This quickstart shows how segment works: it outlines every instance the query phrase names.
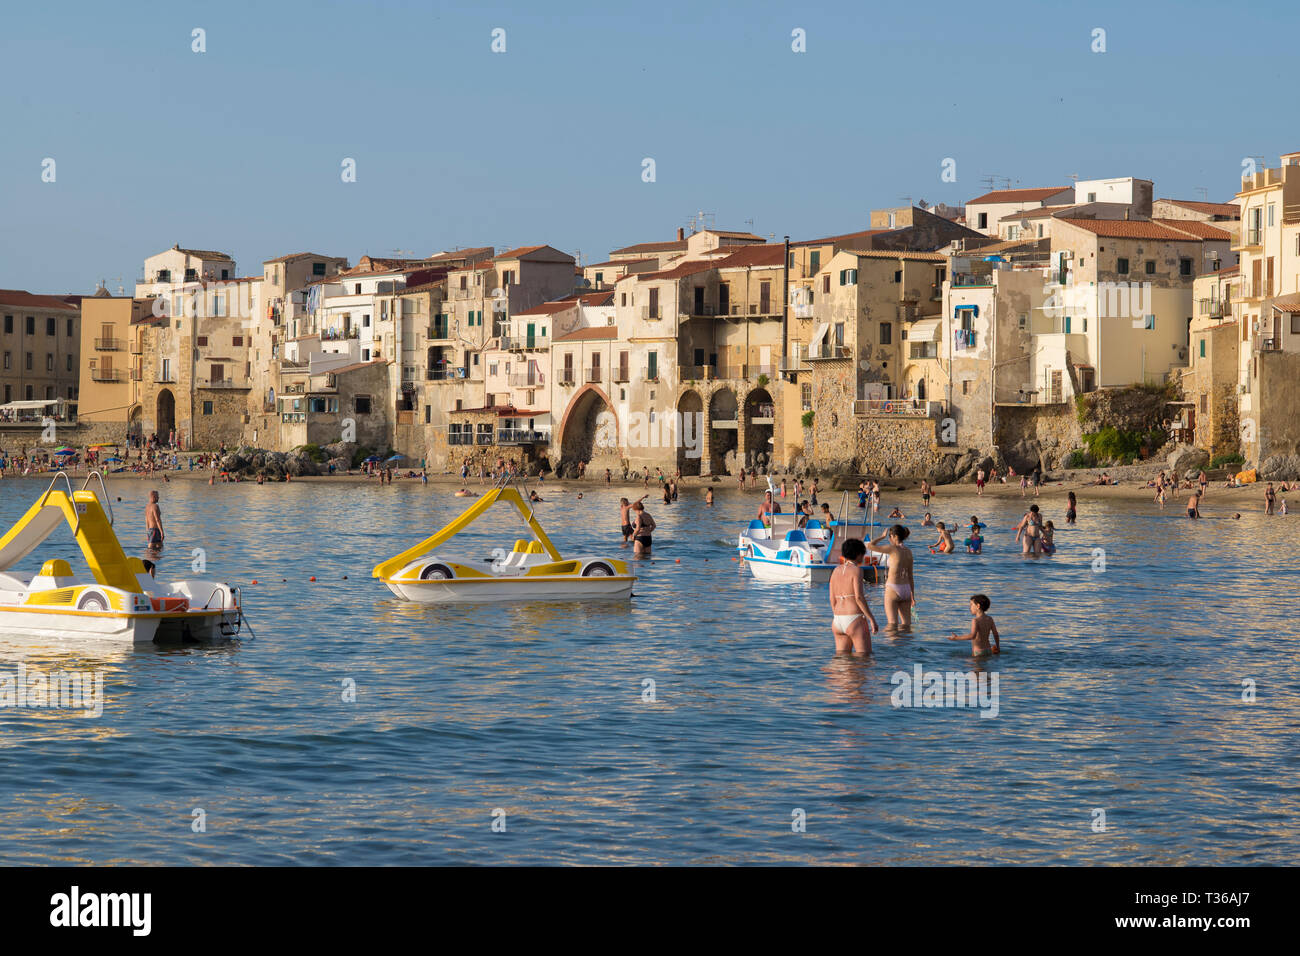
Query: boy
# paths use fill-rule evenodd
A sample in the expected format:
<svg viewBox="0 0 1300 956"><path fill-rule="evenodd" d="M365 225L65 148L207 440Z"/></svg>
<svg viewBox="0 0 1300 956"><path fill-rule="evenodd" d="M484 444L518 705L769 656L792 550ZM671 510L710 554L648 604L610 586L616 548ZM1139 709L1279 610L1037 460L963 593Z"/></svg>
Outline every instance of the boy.
<svg viewBox="0 0 1300 956"><path fill-rule="evenodd" d="M972 617L972 626L969 635L959 635L954 631L949 640L960 641L970 639L972 643L972 654L977 657L989 656L991 654L1000 654L1000 636L994 620L986 614L991 604L989 597L977 593L970 598L970 610Z"/></svg>
<svg viewBox="0 0 1300 956"><path fill-rule="evenodd" d="M931 553L942 553L946 554L953 553L955 547L951 533L946 527L944 522L941 521L937 523L937 529L939 537L935 544L930 547Z"/></svg>

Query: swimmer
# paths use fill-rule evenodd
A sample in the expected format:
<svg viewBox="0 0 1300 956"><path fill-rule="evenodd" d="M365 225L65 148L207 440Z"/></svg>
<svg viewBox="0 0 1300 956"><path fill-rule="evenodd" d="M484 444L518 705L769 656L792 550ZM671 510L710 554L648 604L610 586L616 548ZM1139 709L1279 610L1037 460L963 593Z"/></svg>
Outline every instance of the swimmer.
<svg viewBox="0 0 1300 956"><path fill-rule="evenodd" d="M866 557L866 547L860 539L848 538L842 544L840 565L832 574L829 585L829 593L832 612L832 630L837 653L848 652L871 654L871 633L880 629L868 605L865 595L861 567Z"/></svg>
<svg viewBox="0 0 1300 956"><path fill-rule="evenodd" d="M714 493L711 487L706 490L705 500L707 506L712 507L714 504Z"/></svg>
<svg viewBox="0 0 1300 956"><path fill-rule="evenodd" d="M1066 518L1067 524L1071 525L1075 524L1077 512L1077 503L1075 493L1072 491L1067 494L1067 505Z"/></svg>
<svg viewBox="0 0 1300 956"><path fill-rule="evenodd" d="M1199 503L1203 491L1194 491L1188 500L1186 509L1187 517L1193 519L1200 518L1199 509Z"/></svg>
<svg viewBox="0 0 1300 956"><path fill-rule="evenodd" d="M982 546L983 540L978 526L974 527L969 536L963 541L968 553L973 554L978 554L982 552Z"/></svg>
<svg viewBox="0 0 1300 956"><path fill-rule="evenodd" d="M926 511L921 524L922 527L934 527L935 525L930 512Z"/></svg>
<svg viewBox="0 0 1300 956"><path fill-rule="evenodd" d="M825 524L829 527L834 520L834 518L828 503L823 502L820 506L821 510L821 517Z"/></svg>
<svg viewBox="0 0 1300 956"><path fill-rule="evenodd" d="M930 548L931 553L940 553L949 554L955 552L955 545L950 531L946 527L943 521L937 523L937 529L939 533L939 538Z"/></svg>
<svg viewBox="0 0 1300 956"><path fill-rule="evenodd" d="M638 500L632 507L632 527L634 555L644 556L650 553L652 545L652 533L656 527L656 523L650 514L645 511L642 501Z"/></svg>
<svg viewBox="0 0 1300 956"><path fill-rule="evenodd" d="M970 598L970 611L972 618L971 631L965 635L959 635L954 631L949 639L956 641L971 640L973 656L979 657L1000 654L1000 635L993 619L986 613L991 604L990 598L982 594L976 594Z"/></svg>
<svg viewBox="0 0 1300 956"><path fill-rule="evenodd" d="M1041 546L1043 554L1050 555L1055 552L1054 540L1053 540L1055 529L1053 521L1047 520L1042 530L1042 541Z"/></svg>
<svg viewBox="0 0 1300 956"><path fill-rule="evenodd" d="M633 506L627 497L620 498L620 521L622 536L622 546L626 546L632 537L633 531L630 514L630 510ZM636 501L639 504L648 496L644 495Z"/></svg>
<svg viewBox="0 0 1300 956"><path fill-rule="evenodd" d="M1022 553L1036 555L1041 553L1041 521L1038 505L1031 505L1029 511L1025 514L1016 528L1016 542L1021 543L1022 534L1024 538L1023 542Z"/></svg>
<svg viewBox="0 0 1300 956"><path fill-rule="evenodd" d="M911 610L916 604L912 551L902 544L909 535L909 528L896 524L889 529L886 535L882 535L870 542L867 546L870 551L889 556L884 600L887 620L895 626L901 623L906 627L911 627ZM885 545L879 544L887 537L890 543Z"/></svg>
<svg viewBox="0 0 1300 956"><path fill-rule="evenodd" d="M906 516L901 512L899 508L895 507L892 511L888 516L888 518L906 518Z"/></svg>

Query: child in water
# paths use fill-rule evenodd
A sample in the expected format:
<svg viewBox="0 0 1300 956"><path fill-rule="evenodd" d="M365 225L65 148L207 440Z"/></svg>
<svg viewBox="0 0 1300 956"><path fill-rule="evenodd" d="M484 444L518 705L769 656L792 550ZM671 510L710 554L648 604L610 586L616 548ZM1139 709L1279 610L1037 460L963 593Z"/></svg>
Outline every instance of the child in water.
<svg viewBox="0 0 1300 956"><path fill-rule="evenodd" d="M1045 523L1042 533L1041 549L1043 554L1048 555L1053 554L1055 550L1053 538L1055 529L1052 521L1048 520Z"/></svg>
<svg viewBox="0 0 1300 956"><path fill-rule="evenodd" d="M939 537L935 544L930 547L931 553L940 553L949 554L955 552L955 545L950 531L946 529L945 524L943 521L937 523L937 529L939 533Z"/></svg>
<svg viewBox="0 0 1300 956"><path fill-rule="evenodd" d="M977 657L989 656L991 654L1000 654L1000 636L994 620L986 613L991 605L990 599L982 594L976 594L970 598L970 610L972 618L971 631L966 635L959 635L954 631L949 640L959 641L969 639L972 643L972 654Z"/></svg>
<svg viewBox="0 0 1300 956"><path fill-rule="evenodd" d="M930 512L925 512L923 520L921 524L922 527L935 527L935 523L933 520Z"/></svg>
<svg viewBox="0 0 1300 956"><path fill-rule="evenodd" d="M899 508L895 507L888 517L893 519L902 518L907 517L901 512Z"/></svg>
<svg viewBox="0 0 1300 956"><path fill-rule="evenodd" d="M977 554L981 553L983 540L980 531L980 524L973 525L969 536L964 541L968 553L973 554Z"/></svg>

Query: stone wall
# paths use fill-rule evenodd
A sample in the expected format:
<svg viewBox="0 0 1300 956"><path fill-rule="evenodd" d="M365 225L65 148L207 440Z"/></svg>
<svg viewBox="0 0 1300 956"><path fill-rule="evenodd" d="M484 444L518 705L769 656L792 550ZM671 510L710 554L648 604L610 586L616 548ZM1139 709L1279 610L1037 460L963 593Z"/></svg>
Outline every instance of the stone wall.
<svg viewBox="0 0 1300 956"><path fill-rule="evenodd" d="M193 421L193 449L198 450L216 450L224 442L230 447L238 447L243 439L244 417L248 409L248 391L244 389L200 389L196 394ZM211 413L207 412L207 402L211 403Z"/></svg>
<svg viewBox="0 0 1300 956"><path fill-rule="evenodd" d="M1259 418L1257 427L1258 449L1254 461L1258 463L1272 456L1285 455L1300 455L1300 417L1294 411L1300 407L1300 353L1275 351L1259 353L1257 357L1258 376L1256 393L1258 397Z"/></svg>
<svg viewBox="0 0 1300 956"><path fill-rule="evenodd" d="M936 442L935 420L928 418L862 417L854 419L854 447L856 472L887 477L928 477L941 459Z"/></svg>
<svg viewBox="0 0 1300 956"><path fill-rule="evenodd" d="M1081 447L1083 433L1073 404L1039 406L1000 406L997 410L997 444L1006 462L1020 471L1030 470L1033 465L1041 463L1049 470L1062 467L1071 450Z"/></svg>

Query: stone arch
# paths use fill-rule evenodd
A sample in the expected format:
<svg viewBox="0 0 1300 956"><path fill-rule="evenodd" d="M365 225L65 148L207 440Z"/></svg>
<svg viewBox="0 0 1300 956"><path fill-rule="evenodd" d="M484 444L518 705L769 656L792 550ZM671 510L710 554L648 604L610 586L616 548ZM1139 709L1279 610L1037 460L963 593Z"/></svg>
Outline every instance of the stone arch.
<svg viewBox="0 0 1300 956"><path fill-rule="evenodd" d="M576 468L578 462L586 462L590 467L622 468L621 428L614 406L602 389L594 385L587 385L576 393L566 407L559 430L557 473L565 466Z"/></svg>
<svg viewBox="0 0 1300 956"><path fill-rule="evenodd" d="M724 386L714 390L709 399L707 419L709 428L710 468L712 474L730 474L743 463L736 460L739 447L739 406L736 394L730 387Z"/></svg>
<svg viewBox="0 0 1300 956"><path fill-rule="evenodd" d="M751 389L745 394L743 420L740 425L744 430L744 445L748 466L757 468L770 473L774 446L772 440L774 432L775 410L773 398L767 389L760 386Z"/></svg>
<svg viewBox="0 0 1300 956"><path fill-rule="evenodd" d="M677 437L677 463L682 474L695 476L701 473L702 456L704 448L704 429L703 400L699 393L692 389L687 389L679 396L677 407L679 425Z"/></svg>
<svg viewBox="0 0 1300 956"><path fill-rule="evenodd" d="M141 405L137 404L131 407L128 412L127 431L129 438L134 439L140 438L143 434L143 409Z"/></svg>
<svg viewBox="0 0 1300 956"><path fill-rule="evenodd" d="M156 405L155 432L161 442L165 442L169 434L175 427L175 398L170 389L163 388L158 392Z"/></svg>

